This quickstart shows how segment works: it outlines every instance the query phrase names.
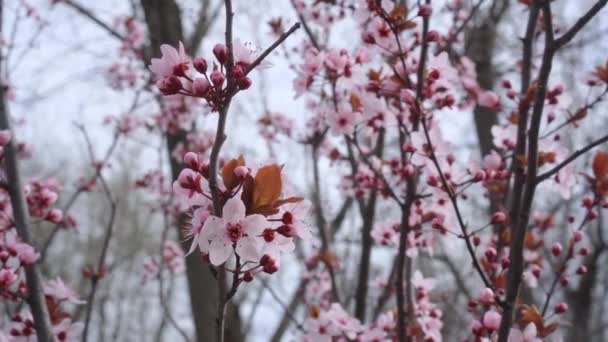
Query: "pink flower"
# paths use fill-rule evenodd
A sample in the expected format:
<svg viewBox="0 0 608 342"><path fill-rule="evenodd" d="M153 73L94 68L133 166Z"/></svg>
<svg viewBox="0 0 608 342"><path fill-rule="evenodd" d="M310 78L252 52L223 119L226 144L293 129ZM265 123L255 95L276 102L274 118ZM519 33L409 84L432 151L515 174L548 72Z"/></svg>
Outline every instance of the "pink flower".
<svg viewBox="0 0 608 342"><path fill-rule="evenodd" d="M193 237L193 240L190 249L187 254L188 255L192 253L198 244L200 251L208 250L209 246L208 241L199 239L200 232L201 232L204 224L211 213L207 208L201 207L193 212L191 228L189 235Z"/></svg>
<svg viewBox="0 0 608 342"><path fill-rule="evenodd" d="M353 112L348 109L346 105L341 105L338 109L338 111L329 111L326 116L326 121L330 128L332 134L336 136L346 134L351 134L353 131L357 120L359 116L359 112Z"/></svg>
<svg viewBox="0 0 608 342"><path fill-rule="evenodd" d="M487 311L484 315L483 320L483 324L485 328L492 331L497 330L500 325L501 320L501 316L498 312L494 311Z"/></svg>
<svg viewBox="0 0 608 342"><path fill-rule="evenodd" d="M177 180L173 184L174 193L182 200L190 206L199 205L203 205L209 202L208 196L210 196L210 191L208 181L199 173L191 169L185 168L180 173Z"/></svg>
<svg viewBox="0 0 608 342"><path fill-rule="evenodd" d="M16 252L19 257L20 262L27 265L32 264L37 261L41 254L35 251L34 247L22 242L15 241L15 242L12 246Z"/></svg>
<svg viewBox="0 0 608 342"><path fill-rule="evenodd" d="M0 270L0 288L4 288L5 289L10 287L18 278L17 274L15 274L14 270L10 268L3 268L1 269Z"/></svg>
<svg viewBox="0 0 608 342"><path fill-rule="evenodd" d="M44 294L48 296L52 297L59 301L66 301L75 304L82 304L86 302L81 300L80 300L76 292L70 288L58 277L54 280L50 280L47 284L44 285Z"/></svg>
<svg viewBox="0 0 608 342"><path fill-rule="evenodd" d="M150 70L155 74L158 79L163 79L172 76L178 76L186 70L187 70L187 65L190 61L185 52L183 44L179 41L179 51L167 44L163 44L160 48L162 54L162 58L153 58L151 61Z"/></svg>
<svg viewBox="0 0 608 342"><path fill-rule="evenodd" d="M81 322L72 323L71 319L64 319L58 324L53 327L53 332L55 336L57 341L66 342L75 342L80 341L81 334L84 328L84 324Z"/></svg>
<svg viewBox="0 0 608 342"><path fill-rule="evenodd" d="M258 55L256 50L258 49L248 46L240 41L238 38L233 41L233 47L234 63L242 66L246 69L255 61ZM257 68L267 68L272 66L272 63L264 59Z"/></svg>
<svg viewBox="0 0 608 342"><path fill-rule="evenodd" d="M477 95L477 99L478 105L489 108L497 110L500 108L500 98L495 92L487 90L481 92Z"/></svg>
<svg viewBox="0 0 608 342"><path fill-rule="evenodd" d="M535 323L529 323L523 331L516 328L512 328L509 335L509 342L542 342L542 339L537 337L537 329Z"/></svg>
<svg viewBox="0 0 608 342"><path fill-rule="evenodd" d="M261 249L263 241L260 235L270 225L264 216L257 214L246 216L246 209L244 204L238 195L227 201L223 209L223 217L211 216L207 219L198 238L198 243L203 253L208 253L210 261L213 265L219 265L224 263L234 252L245 261L249 261L258 262L261 257ZM209 243L208 250L205 250Z"/></svg>

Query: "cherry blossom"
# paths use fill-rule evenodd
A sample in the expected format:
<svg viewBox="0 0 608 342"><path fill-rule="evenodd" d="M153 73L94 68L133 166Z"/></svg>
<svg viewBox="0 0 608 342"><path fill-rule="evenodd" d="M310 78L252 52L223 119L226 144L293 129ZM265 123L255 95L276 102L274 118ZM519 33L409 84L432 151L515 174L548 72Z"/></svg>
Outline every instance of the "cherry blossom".
<svg viewBox="0 0 608 342"><path fill-rule="evenodd" d="M252 261L256 262L260 260L261 256L262 239L261 235L265 228L270 226L268 222L264 216L258 214L250 215L246 215L246 209L241 199L237 197L233 197L227 201L223 209L224 216L218 217L213 215L207 218L199 236L196 242L202 252L209 255L210 262L214 265L219 265L224 263L229 257L235 253L245 261Z"/></svg>

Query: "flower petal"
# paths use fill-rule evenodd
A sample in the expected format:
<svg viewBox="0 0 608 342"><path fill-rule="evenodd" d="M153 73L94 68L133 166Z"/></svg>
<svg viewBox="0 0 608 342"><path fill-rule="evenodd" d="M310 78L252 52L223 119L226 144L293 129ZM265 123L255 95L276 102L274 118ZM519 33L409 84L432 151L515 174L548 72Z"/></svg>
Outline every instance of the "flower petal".
<svg viewBox="0 0 608 342"><path fill-rule="evenodd" d="M245 217L246 210L245 206L240 197L236 196L228 200L223 209L223 217L226 222L231 223L237 223Z"/></svg>
<svg viewBox="0 0 608 342"><path fill-rule="evenodd" d="M263 215L257 214L253 214L255 215L250 215L246 217L242 220L240 222L245 232L246 233L251 236L256 236L262 233L264 229L270 227L270 224Z"/></svg>
<svg viewBox="0 0 608 342"><path fill-rule="evenodd" d="M245 261L250 261L257 262L261 259L261 254L259 241L260 240L252 237L246 237L239 240L236 247L236 251L239 256Z"/></svg>
<svg viewBox="0 0 608 342"><path fill-rule="evenodd" d="M232 252L232 246L224 243L223 239L216 239L211 242L209 250L209 257L211 264L217 266L223 264L231 256Z"/></svg>

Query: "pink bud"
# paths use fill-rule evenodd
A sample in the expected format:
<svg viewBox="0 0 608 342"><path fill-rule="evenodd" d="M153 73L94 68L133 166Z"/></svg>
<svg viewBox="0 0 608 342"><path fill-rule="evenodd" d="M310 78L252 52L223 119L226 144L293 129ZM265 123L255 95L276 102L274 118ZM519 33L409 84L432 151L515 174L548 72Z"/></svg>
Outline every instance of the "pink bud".
<svg viewBox="0 0 608 342"><path fill-rule="evenodd" d="M573 239L576 243L577 242L581 241L583 237L583 233L582 232L577 230L577 232L576 230L573 235Z"/></svg>
<svg viewBox="0 0 608 342"><path fill-rule="evenodd" d="M241 78L245 76L245 72L242 66L237 64L238 65L234 65L232 72L233 77L237 79Z"/></svg>
<svg viewBox="0 0 608 342"><path fill-rule="evenodd" d="M161 92L165 95L170 95L177 94L183 87L181 82L179 78L175 76L170 76L162 79L157 82L157 86Z"/></svg>
<svg viewBox="0 0 608 342"><path fill-rule="evenodd" d="M404 169L403 171L404 176L408 178L411 177L415 175L416 171L415 167L411 164L407 164Z"/></svg>
<svg viewBox="0 0 608 342"><path fill-rule="evenodd" d="M237 84L239 88L239 89L244 90L250 88L252 81L249 77L243 77L237 79Z"/></svg>
<svg viewBox="0 0 608 342"><path fill-rule="evenodd" d="M198 170L200 164L199 159L197 154L193 152L187 152L184 156L183 161L186 167L187 167L194 170Z"/></svg>
<svg viewBox="0 0 608 342"><path fill-rule="evenodd" d="M243 275L243 281L248 282L250 282L254 280L252 272L245 272Z"/></svg>
<svg viewBox="0 0 608 342"><path fill-rule="evenodd" d="M439 40L439 34L437 31L433 30L432 30L427 33L427 41L430 42L434 42L438 40Z"/></svg>
<svg viewBox="0 0 608 342"><path fill-rule="evenodd" d="M263 231L262 235L265 241L269 243L270 242L274 241L275 237L275 231L272 229L268 228Z"/></svg>
<svg viewBox="0 0 608 342"><path fill-rule="evenodd" d="M581 256L585 256L589 254L589 249L587 247L583 247L579 249L579 253Z"/></svg>
<svg viewBox="0 0 608 342"><path fill-rule="evenodd" d="M560 284L564 287L568 285L569 284L569 280L568 276L562 276L560 279Z"/></svg>
<svg viewBox="0 0 608 342"><path fill-rule="evenodd" d="M449 153L446 157L446 159L449 165L453 164L456 158L455 157L452 153Z"/></svg>
<svg viewBox="0 0 608 342"><path fill-rule="evenodd" d="M496 249L494 247L490 247L486 250L485 255L489 260L494 260L497 254Z"/></svg>
<svg viewBox="0 0 608 342"><path fill-rule="evenodd" d="M568 312L568 305L565 303L558 303L554 308L554 312L557 314L561 314L566 312L567 310Z"/></svg>
<svg viewBox="0 0 608 342"><path fill-rule="evenodd" d="M502 212L495 212L492 216L491 220L491 224L496 225L500 224L504 224L506 221L506 214Z"/></svg>
<svg viewBox="0 0 608 342"><path fill-rule="evenodd" d="M501 316L498 312L494 311L489 311L484 314L483 320L483 324L485 328L491 331L493 331L497 330L500 325L501 320Z"/></svg>
<svg viewBox="0 0 608 342"><path fill-rule="evenodd" d="M249 170L247 167L243 166L238 166L233 171L235 176L239 178L243 178L247 175L249 174Z"/></svg>
<svg viewBox="0 0 608 342"><path fill-rule="evenodd" d="M47 220L55 224L56 224L60 223L63 217L63 214L61 210L55 208L48 212L45 218Z"/></svg>
<svg viewBox="0 0 608 342"><path fill-rule="evenodd" d="M429 5L421 5L419 9L418 15L424 17L430 16L432 13L432 7Z"/></svg>
<svg viewBox="0 0 608 342"><path fill-rule="evenodd" d="M537 278L539 278L540 277L541 269L539 266L535 264L535 265L532 266L531 269L532 274Z"/></svg>
<svg viewBox="0 0 608 342"><path fill-rule="evenodd" d="M475 237L474 235L472 241L474 245L475 246L479 246L481 242L481 240L479 236L475 235Z"/></svg>
<svg viewBox="0 0 608 342"><path fill-rule="evenodd" d="M482 323L477 320L475 320L472 324L471 329L474 335L481 335L483 332L483 327Z"/></svg>
<svg viewBox="0 0 608 342"><path fill-rule="evenodd" d="M198 57L196 58L194 58L193 63L195 69L199 72L204 74L205 73L206 73L208 65L205 59Z"/></svg>
<svg viewBox="0 0 608 342"><path fill-rule="evenodd" d="M507 257L506 257L501 260L501 265L503 269L507 269L510 265L511 263L509 258Z"/></svg>
<svg viewBox="0 0 608 342"><path fill-rule="evenodd" d="M9 142L11 138L11 134L10 130L6 129L7 130L0 130L0 146L6 146Z"/></svg>
<svg viewBox="0 0 608 342"><path fill-rule="evenodd" d="M268 254L266 254L261 258L260 263L262 265L264 273L272 274L278 271L278 262Z"/></svg>
<svg viewBox="0 0 608 342"><path fill-rule="evenodd" d="M475 182L479 182L485 180L486 177L486 173L482 170L476 170L473 175L473 177L472 181Z"/></svg>
<svg viewBox="0 0 608 342"><path fill-rule="evenodd" d="M561 253L562 251L562 247L560 243L556 242L551 246L551 251L553 255L553 256L558 257Z"/></svg>
<svg viewBox="0 0 608 342"><path fill-rule="evenodd" d="M227 59L228 53L227 47L223 44L216 44L213 49L213 53L220 64L224 64L225 63Z"/></svg>
<svg viewBox="0 0 608 342"><path fill-rule="evenodd" d="M294 237L296 234L294 227L290 224L285 224L277 228L277 232L282 235L289 238L292 237Z"/></svg>
<svg viewBox="0 0 608 342"><path fill-rule="evenodd" d="M402 148L405 152L412 153L416 151L416 149L413 144L409 143L404 143L402 147Z"/></svg>
<svg viewBox="0 0 608 342"><path fill-rule="evenodd" d="M211 81L215 87L216 87L220 88L223 84L225 80L225 75L224 77L223 73L218 70L214 70L211 74L210 77Z"/></svg>
<svg viewBox="0 0 608 342"><path fill-rule="evenodd" d="M194 79L192 87L193 89L193 94L198 97L205 97L206 95L209 91L211 87L211 86L206 78L202 77L199 77Z"/></svg>
<svg viewBox="0 0 608 342"><path fill-rule="evenodd" d="M493 291L489 288L484 288L481 293L480 299L482 303L487 304L485 305L491 304L494 302L495 296Z"/></svg>
<svg viewBox="0 0 608 342"><path fill-rule="evenodd" d="M577 268L576 273L579 275L583 275L587 273L587 271L588 271L586 266L584 265L582 265Z"/></svg>
<svg viewBox="0 0 608 342"><path fill-rule="evenodd" d="M364 32L362 35L362 41L367 44L375 44L376 41L372 33L370 32Z"/></svg>

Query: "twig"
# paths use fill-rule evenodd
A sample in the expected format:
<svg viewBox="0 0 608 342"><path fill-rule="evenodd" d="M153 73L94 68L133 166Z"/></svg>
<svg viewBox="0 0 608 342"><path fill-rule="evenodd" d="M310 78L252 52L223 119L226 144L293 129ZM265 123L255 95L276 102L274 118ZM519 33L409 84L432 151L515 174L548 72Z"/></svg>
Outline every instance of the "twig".
<svg viewBox="0 0 608 342"><path fill-rule="evenodd" d="M103 243L100 255L97 264L97 268L91 276L91 289L88 296L86 312L84 324L83 337L83 342L86 342L88 337L88 330L90 323L92 311L94 304L95 294L98 287L99 280L101 279L99 274L104 267L105 261L107 254L111 237L113 232L115 219L117 208L117 203L113 196L109 187L104 177L100 173L99 178L105 195L110 205L110 218L107 227L107 231ZM84 127L82 126L77 126L81 131L86 141L89 151L91 162L95 162L94 152L91 141Z"/></svg>
<svg viewBox="0 0 608 342"><path fill-rule="evenodd" d="M562 168L566 166L591 149L608 141L608 135L603 136L603 137L596 140L584 147L576 151L563 161L554 167L550 170L540 175L536 179L536 185L546 180L551 177L555 174L559 172Z"/></svg>

